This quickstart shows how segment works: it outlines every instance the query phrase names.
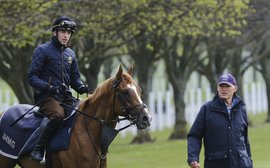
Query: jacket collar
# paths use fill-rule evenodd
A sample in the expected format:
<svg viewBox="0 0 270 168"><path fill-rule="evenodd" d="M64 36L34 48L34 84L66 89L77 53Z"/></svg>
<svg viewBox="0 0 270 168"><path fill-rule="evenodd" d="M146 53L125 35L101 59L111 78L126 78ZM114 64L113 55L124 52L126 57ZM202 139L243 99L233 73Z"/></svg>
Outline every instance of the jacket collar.
<svg viewBox="0 0 270 168"><path fill-rule="evenodd" d="M62 45L59 41L56 36L53 36L51 39L52 44L58 49L63 49L68 48L66 46Z"/></svg>
<svg viewBox="0 0 270 168"><path fill-rule="evenodd" d="M227 112L227 108L225 103L222 99L221 100L217 94L213 99L212 104L211 102L211 106L210 108L215 111L224 112L228 113ZM242 101L242 100L239 96L235 95L233 97L233 104L232 108L234 108L239 105Z"/></svg>

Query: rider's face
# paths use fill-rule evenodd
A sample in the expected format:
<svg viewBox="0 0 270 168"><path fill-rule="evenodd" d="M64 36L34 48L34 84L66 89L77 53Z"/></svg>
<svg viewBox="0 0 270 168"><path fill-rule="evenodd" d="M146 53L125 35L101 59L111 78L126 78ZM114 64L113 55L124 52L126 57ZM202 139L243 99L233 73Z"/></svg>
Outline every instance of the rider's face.
<svg viewBox="0 0 270 168"><path fill-rule="evenodd" d="M55 34L58 38L58 40L62 45L67 46L68 43L70 39L71 35L71 31L63 30L59 30L55 32Z"/></svg>

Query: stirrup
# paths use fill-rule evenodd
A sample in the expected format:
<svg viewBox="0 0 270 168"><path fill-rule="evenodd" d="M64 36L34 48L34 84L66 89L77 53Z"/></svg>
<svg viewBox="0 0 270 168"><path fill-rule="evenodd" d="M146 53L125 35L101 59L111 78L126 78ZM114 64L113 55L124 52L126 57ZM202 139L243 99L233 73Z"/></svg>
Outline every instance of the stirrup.
<svg viewBox="0 0 270 168"><path fill-rule="evenodd" d="M30 154L30 159L38 162L43 162L45 157L45 150L43 146L44 145L36 145L33 150Z"/></svg>
<svg viewBox="0 0 270 168"><path fill-rule="evenodd" d="M45 165L46 159L46 149L43 154L43 157L41 161L37 159L33 158L30 154L30 159L36 161L40 163L38 164Z"/></svg>
<svg viewBox="0 0 270 168"><path fill-rule="evenodd" d="M44 150L44 153L42 161L40 161L41 166L42 165L45 165L46 159L46 150Z"/></svg>

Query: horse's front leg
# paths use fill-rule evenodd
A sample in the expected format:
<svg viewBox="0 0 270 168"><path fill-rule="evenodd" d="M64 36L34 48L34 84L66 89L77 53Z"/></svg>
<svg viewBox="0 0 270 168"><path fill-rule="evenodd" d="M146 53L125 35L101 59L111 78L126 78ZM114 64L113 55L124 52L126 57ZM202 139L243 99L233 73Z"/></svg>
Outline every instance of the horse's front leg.
<svg viewBox="0 0 270 168"><path fill-rule="evenodd" d="M24 168L45 168L45 165L42 165L38 162L30 159L30 156L25 156L19 159L20 163L23 167Z"/></svg>
<svg viewBox="0 0 270 168"><path fill-rule="evenodd" d="M107 158L103 159L102 158L100 165L101 163L100 168L107 168Z"/></svg>
<svg viewBox="0 0 270 168"><path fill-rule="evenodd" d="M8 158L4 156L0 155L0 168L14 168L16 165L16 160Z"/></svg>

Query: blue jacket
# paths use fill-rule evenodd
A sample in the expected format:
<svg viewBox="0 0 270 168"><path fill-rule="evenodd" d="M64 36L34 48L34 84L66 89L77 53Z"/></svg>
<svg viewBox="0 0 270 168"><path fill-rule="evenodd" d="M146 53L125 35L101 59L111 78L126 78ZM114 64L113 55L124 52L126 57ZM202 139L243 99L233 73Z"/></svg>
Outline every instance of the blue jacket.
<svg viewBox="0 0 270 168"><path fill-rule="evenodd" d="M199 161L199 155L203 138L205 160L204 161L204 168L211 168L215 167L222 168L252 168L253 166L251 158L250 146L248 138L248 125L246 109L244 102L237 96L235 94L234 98L234 105L232 106L230 114L228 113L227 108L224 102L217 96L214 97L213 100L206 103L202 106L188 134L188 162L195 161Z"/></svg>
<svg viewBox="0 0 270 168"><path fill-rule="evenodd" d="M27 76L28 82L35 90L35 101L38 102L49 95L48 91L48 87L51 85L55 87L60 87L63 83L68 87L64 91L60 92L59 96L62 100L72 95L71 94L69 87L73 88L74 90L78 91L80 87L84 86L84 85L80 78L80 73L78 68L78 64L76 59L74 51L69 48L63 47L60 43L55 36L51 40L51 41L41 45L37 47L33 53L32 58L32 62Z"/></svg>

